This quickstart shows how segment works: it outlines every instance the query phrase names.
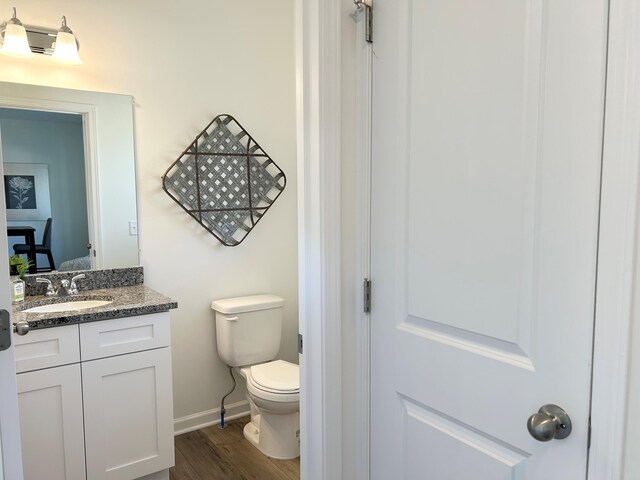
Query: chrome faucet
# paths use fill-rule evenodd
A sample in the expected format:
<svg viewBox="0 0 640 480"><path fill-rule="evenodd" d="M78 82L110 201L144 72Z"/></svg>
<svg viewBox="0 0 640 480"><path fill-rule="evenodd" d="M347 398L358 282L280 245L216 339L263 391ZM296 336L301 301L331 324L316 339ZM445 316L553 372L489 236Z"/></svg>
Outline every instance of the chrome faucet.
<svg viewBox="0 0 640 480"><path fill-rule="evenodd" d="M49 279L41 278L36 278L36 282L39 283L46 283L47 287L45 295L48 296L53 296L57 295L57 291L53 286L50 280Z"/></svg>
<svg viewBox="0 0 640 480"><path fill-rule="evenodd" d="M65 279L61 281L62 288L66 295L74 295L78 294L78 290L77 286L76 281L80 279L85 278L85 274L79 274L73 277L72 277L71 281Z"/></svg>

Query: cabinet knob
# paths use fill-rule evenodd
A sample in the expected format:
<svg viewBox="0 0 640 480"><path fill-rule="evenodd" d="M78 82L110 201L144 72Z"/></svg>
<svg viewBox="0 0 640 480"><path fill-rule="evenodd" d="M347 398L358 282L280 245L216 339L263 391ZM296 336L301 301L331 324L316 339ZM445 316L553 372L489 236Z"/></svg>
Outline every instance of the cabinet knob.
<svg viewBox="0 0 640 480"><path fill-rule="evenodd" d="M14 332L18 335L22 336L27 334L30 330L30 327L28 321L23 320L14 324Z"/></svg>

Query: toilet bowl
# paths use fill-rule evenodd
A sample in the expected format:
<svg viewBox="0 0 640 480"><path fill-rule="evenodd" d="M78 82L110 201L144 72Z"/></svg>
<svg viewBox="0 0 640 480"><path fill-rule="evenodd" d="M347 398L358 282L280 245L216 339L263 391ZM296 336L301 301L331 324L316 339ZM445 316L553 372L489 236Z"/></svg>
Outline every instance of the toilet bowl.
<svg viewBox="0 0 640 480"><path fill-rule="evenodd" d="M239 373L246 379L247 396L251 409L251 421L243 428L244 436L248 440L266 456L276 459L290 459L297 458L300 452L299 431L299 385L298 366L281 360L274 361L239 369Z"/></svg>
<svg viewBox="0 0 640 480"><path fill-rule="evenodd" d="M281 360L273 360L279 351L281 338L283 298L272 295L255 295L213 301L211 307L215 312L217 344L218 354L225 364L234 368L246 381L247 397L251 410L251 421L244 428L244 437L264 454L275 459L292 459L299 456L299 369L297 365Z"/></svg>

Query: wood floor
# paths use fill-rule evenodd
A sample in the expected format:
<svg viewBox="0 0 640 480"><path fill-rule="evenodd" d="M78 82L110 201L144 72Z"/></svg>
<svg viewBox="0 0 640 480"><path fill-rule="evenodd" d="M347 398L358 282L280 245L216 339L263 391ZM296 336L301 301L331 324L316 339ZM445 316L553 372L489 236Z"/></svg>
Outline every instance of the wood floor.
<svg viewBox="0 0 640 480"><path fill-rule="evenodd" d="M294 460L274 460L267 457L262 454L244 438L242 430L245 424L249 422L249 416L228 422L224 430L214 426L175 437L175 466L170 471L170 480L300 480L300 465L299 458Z"/></svg>

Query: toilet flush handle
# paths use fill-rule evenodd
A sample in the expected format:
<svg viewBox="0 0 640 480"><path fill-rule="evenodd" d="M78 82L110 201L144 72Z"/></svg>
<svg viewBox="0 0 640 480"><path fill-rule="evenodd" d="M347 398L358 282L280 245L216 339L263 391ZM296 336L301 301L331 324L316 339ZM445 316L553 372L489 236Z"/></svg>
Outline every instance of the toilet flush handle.
<svg viewBox="0 0 640 480"><path fill-rule="evenodd" d="M228 321L236 321L238 320L238 316L225 316L225 319Z"/></svg>

